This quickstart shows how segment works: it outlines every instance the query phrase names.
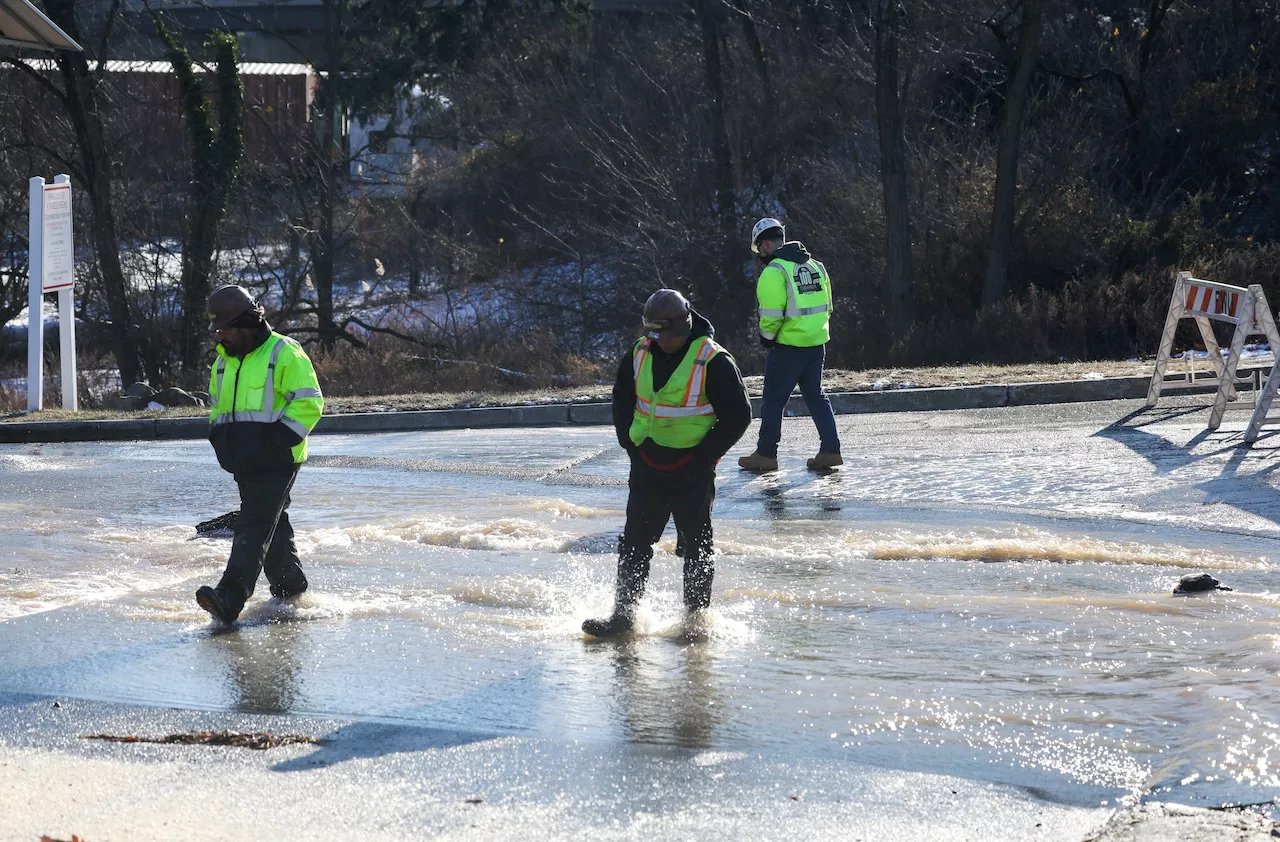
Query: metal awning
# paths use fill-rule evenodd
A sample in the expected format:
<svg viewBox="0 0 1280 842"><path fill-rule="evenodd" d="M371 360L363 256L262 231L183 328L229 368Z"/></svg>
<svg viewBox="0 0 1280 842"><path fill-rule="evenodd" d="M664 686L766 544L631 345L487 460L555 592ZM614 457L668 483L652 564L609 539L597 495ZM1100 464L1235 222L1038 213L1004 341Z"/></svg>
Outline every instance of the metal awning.
<svg viewBox="0 0 1280 842"><path fill-rule="evenodd" d="M0 0L0 44L29 48L49 50L61 49L78 51L82 48L28 0Z"/></svg>

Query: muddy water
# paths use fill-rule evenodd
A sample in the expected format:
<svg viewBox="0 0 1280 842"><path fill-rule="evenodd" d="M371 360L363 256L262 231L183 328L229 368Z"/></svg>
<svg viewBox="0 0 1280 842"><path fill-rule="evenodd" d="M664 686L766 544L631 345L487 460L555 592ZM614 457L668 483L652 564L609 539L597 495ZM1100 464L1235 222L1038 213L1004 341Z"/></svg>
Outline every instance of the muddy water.
<svg viewBox="0 0 1280 842"><path fill-rule="evenodd" d="M1229 533L1146 523L1182 518L1195 500L1176 493L1176 478L1152 473L1149 458L1112 452L1116 468L1097 481L1102 493L1080 493L1085 477L1048 452L1038 464L1025 448L1009 448L983 469L920 459L918 450L821 478L793 468L763 479L724 470L717 506L718 567L713 612L691 623L682 616L672 535L661 542L636 638L619 644L584 640L579 623L611 606L614 542L625 507L625 465L606 429L575 429L319 437L296 487L293 517L314 591L292 606L257 595L235 631L216 630L191 599L196 586L217 579L228 542L195 538L194 523L235 507L233 487L201 442L0 446L0 690L196 708L329 715L503 734L873 763L1018 784L1059 802L1095 804L1147 794L1192 803L1265 800L1280 783L1280 700L1280 596L1274 592L1273 537L1253 529ZM1174 598L1169 593L1179 575L1211 570L1236 590L1198 598ZM1130 505L1154 487L1168 505Z"/></svg>

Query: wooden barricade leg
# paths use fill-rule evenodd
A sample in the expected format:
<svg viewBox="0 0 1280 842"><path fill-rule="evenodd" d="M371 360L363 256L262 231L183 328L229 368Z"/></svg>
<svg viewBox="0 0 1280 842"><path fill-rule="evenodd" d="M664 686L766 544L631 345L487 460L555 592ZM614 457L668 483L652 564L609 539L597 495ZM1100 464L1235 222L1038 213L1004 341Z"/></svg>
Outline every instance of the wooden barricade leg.
<svg viewBox="0 0 1280 842"><path fill-rule="evenodd" d="M1272 403L1280 387L1280 379L1277 375L1280 366L1274 363L1258 396L1257 402L1244 436L1245 442L1252 443L1256 441L1269 414ZM1255 301L1255 317L1258 331L1267 338L1273 356L1280 355L1280 332L1261 286L1256 284L1249 287Z"/></svg>
<svg viewBox="0 0 1280 842"><path fill-rule="evenodd" d="M1256 321L1258 333L1267 337L1273 355L1280 354L1280 330L1277 325L1264 293L1260 285L1254 284L1249 287L1255 302L1254 317Z"/></svg>
<svg viewBox="0 0 1280 842"><path fill-rule="evenodd" d="M1207 317L1201 316L1194 317L1207 351L1208 358L1220 382L1220 392L1225 382L1225 391L1228 400L1234 400L1236 396L1234 384L1224 380L1226 367L1222 358L1221 349L1214 334L1211 321Z"/></svg>
<svg viewBox="0 0 1280 842"><path fill-rule="evenodd" d="M1220 425L1228 400L1236 398L1235 375L1247 335L1254 324L1254 312L1255 302L1253 296L1247 296L1243 302L1239 322L1235 327L1226 361L1222 363L1220 352L1212 351L1210 356L1217 358L1222 367L1219 372L1221 382L1211 412L1208 426L1209 430L1216 430ZM1208 334L1213 334L1206 318L1201 330L1208 328Z"/></svg>
<svg viewBox="0 0 1280 842"><path fill-rule="evenodd" d="M1244 442L1251 443L1256 441L1260 434L1261 428L1269 413L1270 408L1280 385L1280 378L1277 378L1277 372L1280 367L1274 364L1262 388L1244 436Z"/></svg>
<svg viewBox="0 0 1280 842"><path fill-rule="evenodd" d="M1173 292L1147 396L1146 407L1151 408L1157 405L1163 383L1165 373L1171 354L1175 333L1184 308L1184 290L1186 273L1179 273Z"/></svg>

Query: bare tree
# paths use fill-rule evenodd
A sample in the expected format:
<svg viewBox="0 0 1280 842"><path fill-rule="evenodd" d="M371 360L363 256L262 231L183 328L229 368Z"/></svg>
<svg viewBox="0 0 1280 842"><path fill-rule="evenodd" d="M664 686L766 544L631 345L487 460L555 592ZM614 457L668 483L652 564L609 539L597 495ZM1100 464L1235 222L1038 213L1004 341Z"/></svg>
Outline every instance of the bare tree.
<svg viewBox="0 0 1280 842"><path fill-rule="evenodd" d="M215 60L219 119L217 131L210 123L211 105L197 78L191 56L170 34L158 15L153 20L169 51L169 58L179 82L180 105L188 133L192 172L184 230L181 270L182 309L179 363L181 370L190 378L200 370L207 331L204 318L205 302L210 292L220 228L227 211L233 185L239 172L244 146L243 128L244 94L237 64L237 42L234 36L216 32L208 39Z"/></svg>
<svg viewBox="0 0 1280 842"><path fill-rule="evenodd" d="M1009 254L1012 241L1016 206L1017 175L1023 117L1027 104L1029 82L1035 65L1041 25L1043 0L1023 0L1018 42L1005 94L998 145L996 177L990 234L989 256L982 296L982 306L990 306L1003 297L1007 287ZM992 27L1003 40L1000 21L992 21Z"/></svg>
<svg viewBox="0 0 1280 842"><path fill-rule="evenodd" d="M904 336L914 320L912 287L913 281L906 145L900 85L899 52L903 29L903 11L899 0L874 0L876 105L886 230L886 295L890 329L894 340Z"/></svg>
<svg viewBox="0 0 1280 842"><path fill-rule="evenodd" d="M103 115L105 104L100 96L108 46L121 0L113 0L97 53L98 71L91 71L84 52L57 51L55 58L63 83L60 90L50 84L47 88L64 107L72 124L82 163L81 181L90 201L94 246L110 317L114 356L123 382L132 382L143 377L143 360L148 360L147 343L136 323L130 304L130 296L120 258L116 215L112 189L112 163L104 132ZM78 43L86 43L79 26L75 0L48 0L44 7L50 18ZM153 367L147 374L158 382L161 374Z"/></svg>
<svg viewBox="0 0 1280 842"><path fill-rule="evenodd" d="M732 155L726 122L725 91L725 74L721 54L721 36L718 4L710 0L695 0L703 48L703 61L709 104L709 115L711 126L711 148L714 164L715 215L718 225L719 240L715 270L717 283L703 283L704 301L712 305L734 298L730 293L741 272L735 246L741 237L736 235L738 215L736 211Z"/></svg>

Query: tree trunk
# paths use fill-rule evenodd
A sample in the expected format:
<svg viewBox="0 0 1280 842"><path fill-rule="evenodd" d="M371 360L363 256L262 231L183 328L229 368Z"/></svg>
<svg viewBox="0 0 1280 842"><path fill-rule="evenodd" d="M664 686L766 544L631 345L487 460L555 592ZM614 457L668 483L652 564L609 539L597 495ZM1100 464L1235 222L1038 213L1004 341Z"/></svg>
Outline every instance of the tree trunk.
<svg viewBox="0 0 1280 842"><path fill-rule="evenodd" d="M426 187L413 190L408 209L409 292L409 297L415 297L419 294L421 286L422 269L420 255L421 246L418 222L421 214L424 195Z"/></svg>
<svg viewBox="0 0 1280 842"><path fill-rule="evenodd" d="M876 0L875 39L875 86L884 209L886 222L886 306L892 342L901 339L913 323L911 236L907 183L908 179L903 115L900 101L898 55L902 22L898 0Z"/></svg>
<svg viewBox="0 0 1280 842"><path fill-rule="evenodd" d="M323 17L327 74L319 83L315 103L320 112L317 116L313 152L314 174L319 180L319 192L316 210L316 222L310 240L315 288L317 295L318 338L322 348L332 348L336 339L333 299L335 238L334 223L339 156L334 156L340 100L338 88L342 59L341 41L338 30L342 23L344 0L324 0Z"/></svg>
<svg viewBox="0 0 1280 842"><path fill-rule="evenodd" d="M1020 151L1020 136L1023 117L1026 107L1029 83L1036 58L1042 15L1042 0L1024 0L1019 40L1007 87L1000 131L988 261L981 302L983 307L991 306L1003 298L1007 290L1009 256L1012 243L1016 204L1017 170Z"/></svg>
<svg viewBox="0 0 1280 842"><path fill-rule="evenodd" d="M702 38L706 81L710 102L709 114L711 123L715 207L719 237L716 273L719 277L711 280L704 292L704 299L707 305L723 309L723 303L734 302L742 297L733 294L731 287L736 286L738 272L734 246L737 239L733 168L725 114L723 69L720 48L720 30L714 0L695 0Z"/></svg>
<svg viewBox="0 0 1280 842"><path fill-rule="evenodd" d="M111 165L106 147L96 83L83 52L57 51L54 57L63 80L68 112L84 168L84 187L89 198L94 245L108 308L113 355L118 366L122 383L127 385L143 378L142 360L148 358L142 337L132 317L127 286L120 260L117 231L111 192ZM79 43L85 43L74 14L75 0L47 0L45 9L51 20ZM147 373L158 385L160 373L153 361Z"/></svg>
<svg viewBox="0 0 1280 842"><path fill-rule="evenodd" d="M1129 169L1132 189L1140 196L1146 193L1150 176L1149 153L1154 144L1151 125L1147 117L1147 100L1154 46L1174 0L1150 0L1138 55L1137 77L1135 81L1135 107L1133 113L1134 120L1131 136L1131 165Z"/></svg>
<svg viewBox="0 0 1280 842"><path fill-rule="evenodd" d="M773 102L776 94L766 55L765 48L760 39L756 24L748 9L746 0L732 0L732 4L740 20L744 40L752 56L761 87L758 93L758 100L764 102ZM761 186L767 186L773 183L777 156L769 154L757 155L756 174Z"/></svg>
<svg viewBox="0 0 1280 842"><path fill-rule="evenodd" d="M746 0L732 0L732 5L738 15L743 32L743 36L752 57L763 88L764 101L772 101L773 95L773 86L766 57L765 49L760 39L755 22L746 6Z"/></svg>
<svg viewBox="0 0 1280 842"><path fill-rule="evenodd" d="M181 370L188 380L197 376L203 365L203 351L208 333L205 312L213 274L220 227L226 215L243 154L243 86L237 66L237 43L234 36L216 32L209 40L214 50L218 89L219 127L216 135L210 123L210 103L196 77L189 54L170 35L157 15L155 19L157 30L169 49L169 58L179 82L181 112L188 129L192 171L181 266L183 310L179 341Z"/></svg>

